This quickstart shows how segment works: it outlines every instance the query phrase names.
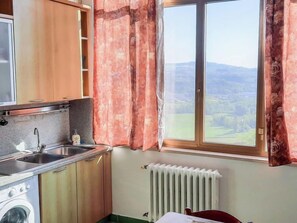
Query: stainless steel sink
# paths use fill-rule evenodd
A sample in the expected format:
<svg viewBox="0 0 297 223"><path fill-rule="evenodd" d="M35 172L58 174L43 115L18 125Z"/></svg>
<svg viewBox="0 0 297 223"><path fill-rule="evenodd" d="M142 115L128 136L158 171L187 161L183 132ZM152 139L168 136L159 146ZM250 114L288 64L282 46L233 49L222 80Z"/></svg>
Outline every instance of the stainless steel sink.
<svg viewBox="0 0 297 223"><path fill-rule="evenodd" d="M62 159L71 156L78 154L80 154L91 150L95 148L93 147L89 147L85 148L77 146L63 146L59 147L45 150L44 153L37 153L30 155L17 159L19 161L27 162L32 163L36 163L41 164L48 163Z"/></svg>
<svg viewBox="0 0 297 223"><path fill-rule="evenodd" d="M52 149L51 149L44 151L48 154L60 155L65 156L72 156L78 154L80 154L91 150L95 148L93 148L87 147L89 148L84 148L76 146L62 146L64 147L60 147Z"/></svg>
<svg viewBox="0 0 297 223"><path fill-rule="evenodd" d="M34 154L17 159L19 161L42 164L51 162L59 160L65 158L65 156L59 155L50 154L42 153L38 153Z"/></svg>

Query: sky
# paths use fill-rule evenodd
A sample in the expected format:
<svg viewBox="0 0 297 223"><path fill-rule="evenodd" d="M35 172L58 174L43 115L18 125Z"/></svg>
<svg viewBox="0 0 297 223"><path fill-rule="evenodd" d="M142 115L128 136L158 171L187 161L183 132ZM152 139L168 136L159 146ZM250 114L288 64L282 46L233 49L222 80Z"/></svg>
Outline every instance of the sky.
<svg viewBox="0 0 297 223"><path fill-rule="evenodd" d="M206 41L205 45L206 53L206 61L211 62L251 68L256 68L258 60L259 16L259 12L260 0L239 0L235 1L216 3L209 3L206 7ZM165 30L165 59L166 63L177 63L195 61L196 31L196 5L188 5L175 7L165 8L164 16Z"/></svg>

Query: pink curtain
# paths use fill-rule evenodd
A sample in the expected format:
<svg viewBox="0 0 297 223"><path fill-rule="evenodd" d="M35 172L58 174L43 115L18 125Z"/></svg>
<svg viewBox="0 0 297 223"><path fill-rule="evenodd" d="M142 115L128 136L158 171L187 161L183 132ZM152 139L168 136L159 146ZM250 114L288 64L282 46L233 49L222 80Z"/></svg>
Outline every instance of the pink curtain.
<svg viewBox="0 0 297 223"><path fill-rule="evenodd" d="M136 149L142 148L144 150L157 146L158 138L158 105L156 91L157 91L156 52L156 5L155 0L95 0L95 52L94 75L94 138L97 143L102 143L114 146L124 145Z"/></svg>
<svg viewBox="0 0 297 223"><path fill-rule="evenodd" d="M276 166L288 164L297 160L297 73L297 0L266 0L266 39L265 72L266 104L267 141L269 156L269 162L270 166Z"/></svg>

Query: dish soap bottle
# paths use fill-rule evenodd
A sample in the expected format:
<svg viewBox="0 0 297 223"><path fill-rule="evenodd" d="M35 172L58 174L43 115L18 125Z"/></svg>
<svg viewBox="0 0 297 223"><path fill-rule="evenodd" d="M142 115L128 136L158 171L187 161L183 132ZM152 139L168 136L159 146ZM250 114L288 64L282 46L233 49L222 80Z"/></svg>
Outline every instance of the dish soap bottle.
<svg viewBox="0 0 297 223"><path fill-rule="evenodd" d="M74 129L74 134L72 136L72 144L75 145L80 145L80 135L78 134L76 129Z"/></svg>

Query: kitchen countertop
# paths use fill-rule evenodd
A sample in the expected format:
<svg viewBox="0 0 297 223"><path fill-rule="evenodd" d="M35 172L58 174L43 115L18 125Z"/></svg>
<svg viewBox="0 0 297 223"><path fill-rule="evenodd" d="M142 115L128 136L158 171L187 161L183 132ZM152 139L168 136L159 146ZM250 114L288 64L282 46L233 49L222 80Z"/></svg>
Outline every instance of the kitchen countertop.
<svg viewBox="0 0 297 223"><path fill-rule="evenodd" d="M11 176L4 175L0 175L0 188L11 183L27 178L33 176L33 174L31 173L21 173L19 174L15 174Z"/></svg>
<svg viewBox="0 0 297 223"><path fill-rule="evenodd" d="M11 183L24 179L31 176L36 175L56 169L66 165L80 161L98 155L103 154L107 152L112 151L112 147L103 145L94 145L95 149L92 149L89 151L71 156L58 160L48 163L41 164L31 163L15 160L17 159L11 159L0 162L0 187L4 186Z"/></svg>

